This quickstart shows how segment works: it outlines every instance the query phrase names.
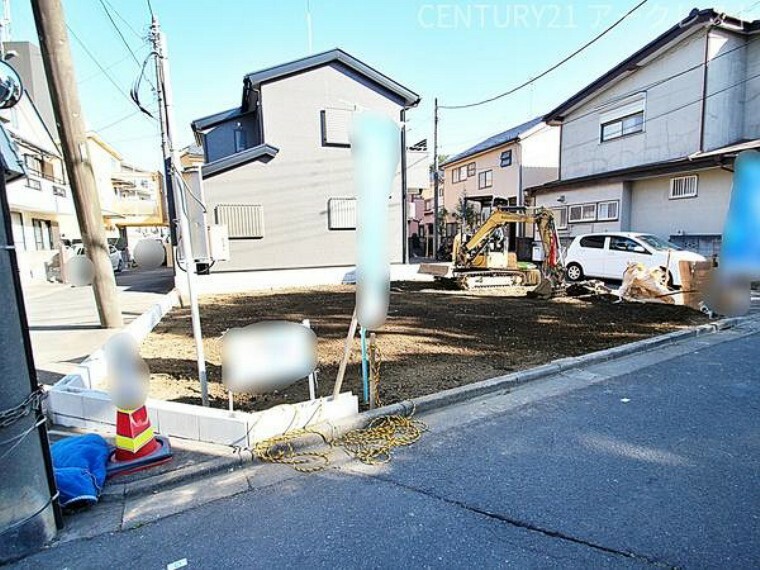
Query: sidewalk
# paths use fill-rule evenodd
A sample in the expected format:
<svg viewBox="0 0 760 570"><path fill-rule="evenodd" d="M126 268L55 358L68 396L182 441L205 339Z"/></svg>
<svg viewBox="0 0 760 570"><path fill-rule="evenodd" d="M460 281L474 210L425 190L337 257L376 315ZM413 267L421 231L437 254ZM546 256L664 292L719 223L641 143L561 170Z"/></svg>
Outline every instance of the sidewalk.
<svg viewBox="0 0 760 570"><path fill-rule="evenodd" d="M23 285L23 289L35 361L40 382L46 384L52 384L75 369L76 365L105 343L108 338L117 331L100 328L94 296L90 287L71 287L66 285L43 282L31 282ZM126 324L138 317L162 296L173 288L173 271L167 267L151 271L127 270L116 276L122 313Z"/></svg>
<svg viewBox="0 0 760 570"><path fill-rule="evenodd" d="M21 568L56 567L98 568L104 565L161 567L186 557L191 567L290 567L308 560L311 567L398 567L400 561L411 567L505 566L526 567L757 567L760 560L758 505L760 501L760 454L757 410L760 405L760 380L757 375L760 323L752 319L732 329L679 342L647 352L568 371L497 394L436 410L420 417L430 428L418 444L398 451L390 464L370 467L338 457L326 472L302 475L284 466L245 462L220 474L146 495L106 501L71 518L57 545L19 563Z"/></svg>

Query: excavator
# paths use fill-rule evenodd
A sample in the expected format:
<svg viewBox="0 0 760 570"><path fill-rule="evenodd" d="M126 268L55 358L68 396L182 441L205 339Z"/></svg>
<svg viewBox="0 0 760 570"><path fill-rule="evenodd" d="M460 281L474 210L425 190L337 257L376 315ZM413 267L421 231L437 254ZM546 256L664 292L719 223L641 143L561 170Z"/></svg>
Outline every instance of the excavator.
<svg viewBox="0 0 760 570"><path fill-rule="evenodd" d="M504 207L500 205L471 235L460 233L454 237L452 252L452 265L444 268L436 264L424 264L419 271L442 278L453 278L461 289L468 289L519 286L536 286L529 294L536 298L549 299L563 289L564 280L564 267L552 211L545 208ZM539 264L518 261L516 252L509 250L509 232L518 224L533 225L536 229L536 236L541 249L532 256Z"/></svg>

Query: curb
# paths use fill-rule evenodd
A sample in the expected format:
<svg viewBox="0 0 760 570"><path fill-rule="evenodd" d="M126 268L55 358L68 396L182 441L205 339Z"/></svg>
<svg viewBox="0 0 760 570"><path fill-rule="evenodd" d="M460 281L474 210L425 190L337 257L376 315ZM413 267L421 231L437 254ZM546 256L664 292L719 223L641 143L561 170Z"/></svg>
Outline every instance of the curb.
<svg viewBox="0 0 760 570"><path fill-rule="evenodd" d="M488 394L505 394L517 386L556 375L562 372L616 359L638 353L642 353L685 340L734 328L746 322L760 321L760 315L729 318L679 331L674 332L575 357L562 358L543 365L401 402L394 403L372 410L363 412L347 419L316 424L311 428L316 432L321 432L332 440L354 429L364 427L374 419L388 415L407 414L413 409L417 412L426 412L447 407ZM110 484L103 490L101 501L110 502L147 494L219 472L244 467L251 462L231 450L231 456L218 458L130 483ZM289 442L295 450L303 449L322 442L318 436L308 434L293 439Z"/></svg>
<svg viewBox="0 0 760 570"><path fill-rule="evenodd" d="M363 412L352 418L333 423L324 423L313 426L314 430L327 434L334 439L354 429L363 427L376 418L388 415L407 414L413 409L417 412L425 412L450 406L488 394L505 394L517 386L552 376L562 372L612 360L638 353L642 353L685 340L734 328L746 322L760 321L760 314L722 319L714 322L685 329L575 357L562 358L543 365L505 375L384 406L373 410ZM297 449L307 447L315 441L315 437L307 435L291 440L292 446Z"/></svg>
<svg viewBox="0 0 760 570"><path fill-rule="evenodd" d="M242 457L231 450L230 457L221 457L203 462L195 465L191 465L175 470L151 476L129 483L118 483L118 479L113 483L107 483L100 496L100 502L112 502L147 494L206 476L216 474L223 471L230 471L243 466L244 462Z"/></svg>

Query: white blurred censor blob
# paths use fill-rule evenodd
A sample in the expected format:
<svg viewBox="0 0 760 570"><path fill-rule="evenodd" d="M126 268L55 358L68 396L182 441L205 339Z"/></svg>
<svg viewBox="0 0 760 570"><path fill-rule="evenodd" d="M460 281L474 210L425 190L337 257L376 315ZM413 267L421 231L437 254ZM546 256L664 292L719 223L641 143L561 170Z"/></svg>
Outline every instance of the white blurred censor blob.
<svg viewBox="0 0 760 570"><path fill-rule="evenodd" d="M142 239L136 244L132 255L136 263L140 268L147 269L157 269L163 262L165 254L165 250L163 245L160 241L153 239Z"/></svg>
<svg viewBox="0 0 760 570"><path fill-rule="evenodd" d="M313 330L299 323L280 321L269 321L252 324L243 328L232 329L225 334L222 341L222 360L223 382L232 392L259 395L282 389L311 374L317 368L317 337Z"/></svg>
<svg viewBox="0 0 760 570"><path fill-rule="evenodd" d="M78 255L70 258L66 264L66 273L69 283L74 286L79 287L90 285L94 278L94 265L88 257L82 255Z"/></svg>
<svg viewBox="0 0 760 570"><path fill-rule="evenodd" d="M356 115L352 124L351 144L357 199L357 317L360 325L369 330L375 330L382 326L386 320L389 300L390 272L388 251L389 213L389 197L392 193L393 181L400 159L400 128L390 117L377 113L366 111Z"/></svg>
<svg viewBox="0 0 760 570"><path fill-rule="evenodd" d="M139 408L144 404L147 397L149 384L149 368L139 353L135 339L127 333L119 333L110 338L105 347L107 364L109 393L116 407L125 410L134 410Z"/></svg>

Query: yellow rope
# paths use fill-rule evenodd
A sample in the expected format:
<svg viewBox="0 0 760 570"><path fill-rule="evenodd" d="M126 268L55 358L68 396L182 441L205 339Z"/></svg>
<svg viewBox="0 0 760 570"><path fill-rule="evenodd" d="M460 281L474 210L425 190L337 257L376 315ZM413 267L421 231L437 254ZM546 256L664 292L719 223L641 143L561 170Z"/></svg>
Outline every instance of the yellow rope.
<svg viewBox="0 0 760 570"><path fill-rule="evenodd" d="M414 406L407 415L397 414L375 418L365 427L352 430L337 439L329 440L322 434L314 430L302 429L293 430L257 443L252 450L252 454L264 462L286 464L301 472L315 472L325 470L330 464L329 451L311 450L297 451L292 444L293 440L309 434L319 435L325 444L329 444L331 448L339 447L363 463L373 465L386 463L391 460L393 450L398 447L411 445L419 440L427 429L426 423L413 418L415 411ZM381 355L376 343L370 345L370 374L374 389L375 405L379 408L382 404L379 394Z"/></svg>
<svg viewBox="0 0 760 570"><path fill-rule="evenodd" d="M297 429L256 443L251 451L254 456L264 462L285 464L300 472L316 472L326 469L330 461L328 452L317 450L311 450L297 451L292 444L293 440L306 435L319 435L325 443L329 443L326 437L317 431L305 429Z"/></svg>

